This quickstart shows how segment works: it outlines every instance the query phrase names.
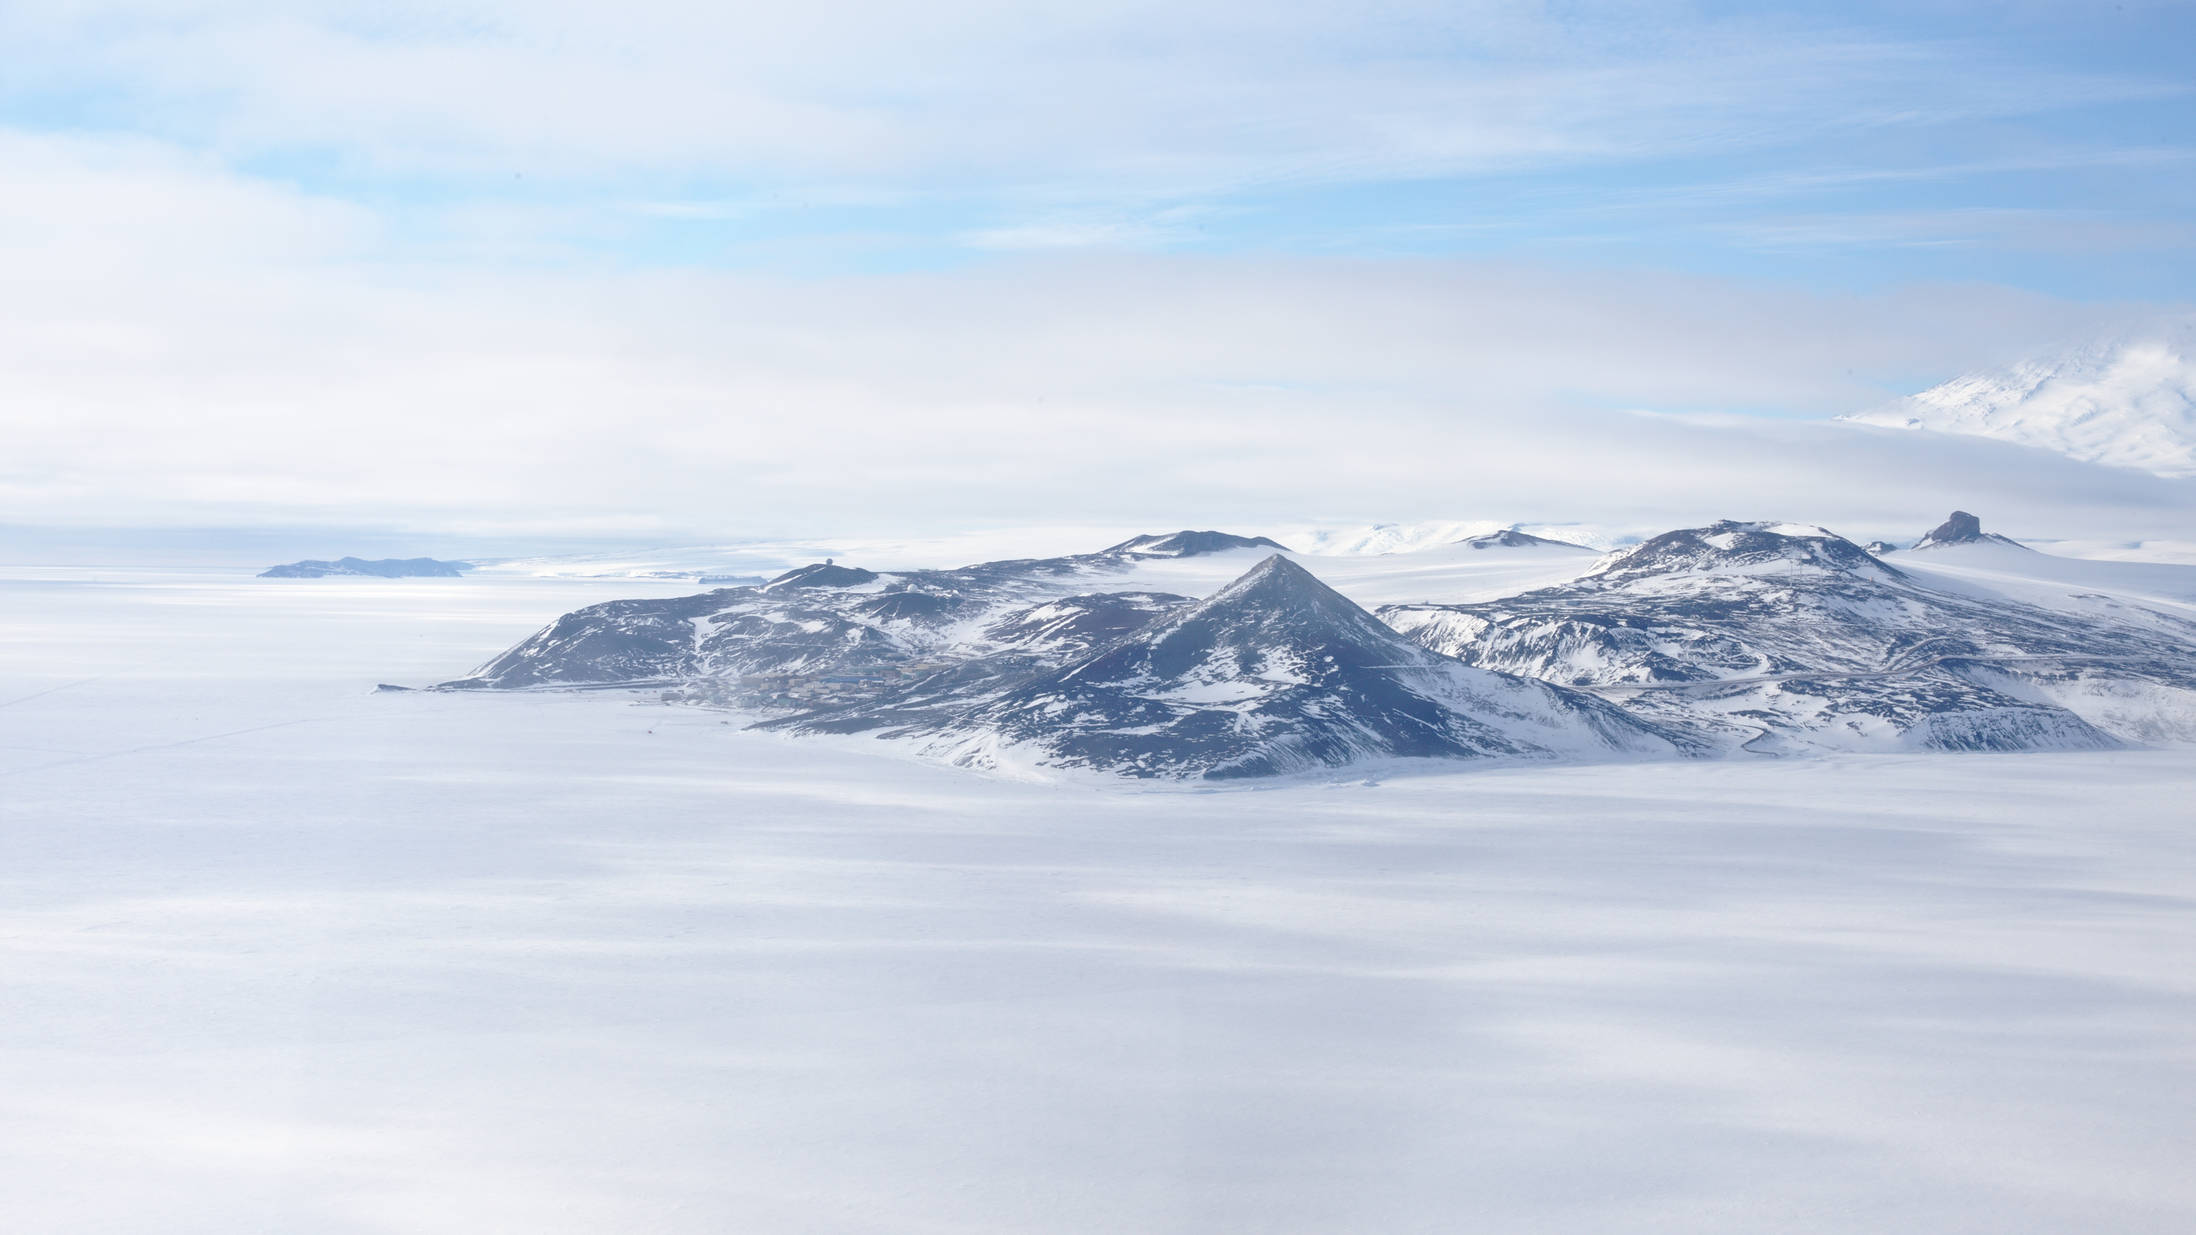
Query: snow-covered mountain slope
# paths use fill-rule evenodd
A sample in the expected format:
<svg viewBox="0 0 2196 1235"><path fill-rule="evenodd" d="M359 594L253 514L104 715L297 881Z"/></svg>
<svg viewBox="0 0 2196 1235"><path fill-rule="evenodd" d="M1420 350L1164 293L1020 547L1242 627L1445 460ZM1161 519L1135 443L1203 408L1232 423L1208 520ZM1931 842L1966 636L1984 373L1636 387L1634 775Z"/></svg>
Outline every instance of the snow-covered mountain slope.
<svg viewBox="0 0 2196 1235"><path fill-rule="evenodd" d="M2156 537L2130 539L2105 537L2077 537L2024 542L2041 551L2059 557L2100 562L2162 564L2178 566L2196 566L2196 540Z"/></svg>
<svg viewBox="0 0 2196 1235"><path fill-rule="evenodd" d="M1729 522L1664 534L1605 561L1570 583L1481 604L1393 606L1380 616L1422 645L1483 667L1601 691L1641 714L1712 727L1749 749L1848 748L2024 749L2096 747L2121 739L2196 738L2196 622L2150 608L2078 614L1969 590L1938 589L1823 529L1791 524ZM2036 556L2021 548L1979 542L1964 547Z"/></svg>
<svg viewBox="0 0 2196 1235"><path fill-rule="evenodd" d="M1991 604L2006 599L2055 610L2112 625L2147 625L2158 621L2196 620L2196 565L2069 558L2015 546L1987 542L1946 547L1897 559L1899 567L1919 582L1934 589L1971 595Z"/></svg>
<svg viewBox="0 0 2196 1235"><path fill-rule="evenodd" d="M990 766L1002 760L1101 770L1146 777L1225 779L1292 772L1380 759L1445 757L1572 758L1676 754L1685 744L1597 698L1530 680L1474 669L1412 644L1290 560L1275 554L1214 595L1083 659L1020 684L978 707L928 729L929 745L959 762Z"/></svg>
<svg viewBox="0 0 2196 1235"><path fill-rule="evenodd" d="M2196 361L2196 328L2183 327L2162 337L2100 346L2055 359L2031 361L2002 372L1966 375L1885 407L1842 418L1853 423L1952 434L1980 436L2054 451L2084 461L2143 470L2170 477L2196 476Z"/></svg>
<svg viewBox="0 0 2196 1235"><path fill-rule="evenodd" d="M574 611L451 687L512 688L706 678L724 682L752 676L859 674L918 669L1008 652L1055 662L1189 597L1149 586L1150 580L1186 580L1194 585L1232 576L1275 547L1270 540L1206 531L1135 537L1100 551L1063 557L990 562L955 569L882 572L827 561L800 567L763 583L677 598L610 602Z"/></svg>
<svg viewBox="0 0 2196 1235"><path fill-rule="evenodd" d="M1031 761L1164 777L1249 775L1365 759L1430 756L1587 757L1720 746L1757 753L1813 749L2050 749L2196 740L2196 602L2196 569L2058 559L1987 535L1971 515L1932 534L1933 548L1888 563L1817 526L1732 522L1665 534L1606 558L1522 537L1409 554L1314 560L1338 577L1333 587L1252 539L1207 532L1136 538L1090 554L985 563L951 570L879 571L824 561L755 586L590 606L566 615L450 689L650 685L674 699L763 713L775 729L903 736L962 763ZM1392 597L1381 624L1358 605Z"/></svg>
<svg viewBox="0 0 2196 1235"><path fill-rule="evenodd" d="M614 601L574 611L455 684L467 688L510 688L772 675L927 671L945 663L1009 652L1056 661L1087 650L1100 632L1123 633L1124 613L1147 612L1217 590L1272 552L1272 541L1207 531L1135 538L1093 553L985 563L948 570L882 572L834 563L813 563L763 583L676 598ZM1321 561L1360 602L1481 599L1573 577L1594 559L1572 548L1542 545L1487 550L1453 544L1421 554Z"/></svg>

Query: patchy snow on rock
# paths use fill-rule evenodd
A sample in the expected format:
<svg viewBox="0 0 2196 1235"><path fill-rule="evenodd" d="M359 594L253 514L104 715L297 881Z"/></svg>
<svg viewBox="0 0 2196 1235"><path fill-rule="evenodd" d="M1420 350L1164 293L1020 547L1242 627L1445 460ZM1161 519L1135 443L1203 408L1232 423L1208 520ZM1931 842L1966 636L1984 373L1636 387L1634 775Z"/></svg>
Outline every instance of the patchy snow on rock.
<svg viewBox="0 0 2196 1235"><path fill-rule="evenodd" d="M1398 758L1601 758L1650 750L1755 754L1854 749L2076 749L2181 740L2196 713L2196 610L2181 601L2196 571L2050 558L1983 531L1976 516L1958 511L1895 567L1818 525L1786 521L1727 522L1664 533L1606 557L1529 538L1375 557L1314 558L1335 586L1250 539L1211 531L1139 537L1090 554L891 573L825 563L791 571L763 586L591 606L566 616L451 688L651 686L687 702L766 713L766 727L805 735L872 733L989 767L1009 747L1023 766L1075 767L1168 779L1276 774ZM1351 594L1408 597L1370 617Z"/></svg>
<svg viewBox="0 0 2196 1235"><path fill-rule="evenodd" d="M1381 616L1418 643L1475 665L1597 691L1640 714L1720 733L1733 751L1881 748L2046 750L2100 748L2122 741L2170 740L2196 718L2196 613L2055 587L2045 604L1976 586L1933 584L1813 525L1729 522L1664 534L1602 562L1578 580L1490 602L1384 607ZM1959 569L1963 556L1980 551L2014 567L2045 555L1987 537L1970 516L1954 521L1944 546L1912 559ZM2079 683L2058 692L2004 690L2007 679ZM2075 563L2092 578L2110 567Z"/></svg>

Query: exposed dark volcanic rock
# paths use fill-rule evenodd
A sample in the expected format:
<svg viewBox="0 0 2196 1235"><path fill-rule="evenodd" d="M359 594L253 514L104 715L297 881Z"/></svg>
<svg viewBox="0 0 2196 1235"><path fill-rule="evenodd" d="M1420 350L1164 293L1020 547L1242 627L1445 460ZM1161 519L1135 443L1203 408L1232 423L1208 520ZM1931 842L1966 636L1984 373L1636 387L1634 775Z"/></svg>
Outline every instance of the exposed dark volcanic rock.
<svg viewBox="0 0 2196 1235"><path fill-rule="evenodd" d="M1126 592L1075 595L1012 613L984 628L984 637L1002 650L1072 659L1148 625L1157 615L1193 602L1187 597L1166 593Z"/></svg>
<svg viewBox="0 0 2196 1235"><path fill-rule="evenodd" d="M2074 711L2031 690L2007 690L2006 683L2040 670L2075 673L2105 694L2124 693L2137 682L2179 691L2196 688L2196 625L2158 613L2138 625L2109 628L2017 603L1934 590L1830 532L1796 525L1728 522L1659 536L1605 561L1576 581L1485 604L1385 607L1383 617L1418 643L1475 665L1596 690L1642 714L1715 727L1749 748L1906 746L1954 749L2084 748L2111 745L2114 739Z"/></svg>
<svg viewBox="0 0 2196 1235"><path fill-rule="evenodd" d="M1476 550L1504 548L1557 548L1589 553L1595 552L1588 547L1525 533L1514 528L1508 528L1500 531L1467 538L1457 543Z"/></svg>
<svg viewBox="0 0 2196 1235"><path fill-rule="evenodd" d="M1855 544L1818 528L1789 524L1724 521L1707 527L1676 530L1653 537L1600 563L1578 583L1591 579L1601 588L1660 577L1679 579L1708 572L1735 579L1753 576L1787 577L1804 573L1826 577L1903 578Z"/></svg>
<svg viewBox="0 0 2196 1235"><path fill-rule="evenodd" d="M1129 582L1180 576L1172 557L1233 553L1246 562L1262 541L1199 531L1138 538L1093 554L886 573L820 562L759 586L591 606L567 615L449 689L650 685L668 698L762 712L773 729L902 737L959 763L1090 768L1144 777L1226 779L1404 758L1601 759L1675 753L1880 749L2005 750L2098 748L2126 741L2196 741L2196 623L2170 607L2083 593L2066 612L1919 578L1818 527L1730 522L1666 533L1599 561L1574 581L1489 603L1387 606L1377 619L1277 554L1202 602ZM1955 521L1944 536L1988 541L1977 525Z"/></svg>
<svg viewBox="0 0 2196 1235"><path fill-rule="evenodd" d="M845 567L826 562L808 565L783 574L762 585L762 591L772 591L811 588L843 588L856 587L873 582L879 577L876 573L865 569Z"/></svg>
<svg viewBox="0 0 2196 1235"><path fill-rule="evenodd" d="M1979 517L1964 511L1953 511L1947 520L1923 536L1913 548L1920 550L1965 544L1994 543L2026 549L2011 538L1996 534L1984 532Z"/></svg>
<svg viewBox="0 0 2196 1235"><path fill-rule="evenodd" d="M898 591L868 598L855 604L854 610L863 616L887 621L932 622L942 620L966 606L967 602L963 597L915 591Z"/></svg>
<svg viewBox="0 0 2196 1235"><path fill-rule="evenodd" d="M1147 777L1247 777L1339 766L1364 760L1441 757L1552 758L1676 753L1682 741L1590 696L1463 665L1414 645L1287 559L1275 554L1219 593L1079 661L1027 681L931 732L960 761L981 764L1026 758L1045 765L1090 768Z"/></svg>
<svg viewBox="0 0 2196 1235"><path fill-rule="evenodd" d="M475 689L709 679L715 698L756 700L789 708L816 701L785 681L739 686L740 678L831 675L887 670L918 676L956 662L1012 652L1031 671L1061 662L1149 620L1159 610L1188 599L1159 593L1092 591L1145 559L1212 554L1272 543L1214 531L1141 537L1093 554L987 563L950 570L879 572L825 561L790 571L758 587L728 588L690 597L610 602L574 612L449 687ZM839 698L854 692L813 692Z"/></svg>
<svg viewBox="0 0 2196 1235"><path fill-rule="evenodd" d="M1183 531L1163 536L1151 535L1139 536L1110 547L1102 552L1107 554L1167 557L1189 557L1234 550L1264 548L1286 551L1287 547L1266 537L1243 537L1210 530L1204 531Z"/></svg>

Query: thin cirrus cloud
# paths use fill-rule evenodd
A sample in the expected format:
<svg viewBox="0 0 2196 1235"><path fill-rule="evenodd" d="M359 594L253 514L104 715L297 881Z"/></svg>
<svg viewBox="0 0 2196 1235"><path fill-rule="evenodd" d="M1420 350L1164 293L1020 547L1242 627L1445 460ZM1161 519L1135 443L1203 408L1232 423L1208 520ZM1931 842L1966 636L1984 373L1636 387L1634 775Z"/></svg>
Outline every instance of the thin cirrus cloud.
<svg viewBox="0 0 2196 1235"><path fill-rule="evenodd" d="M1958 9L1707 17L1688 5L1401 2L1367 10L1235 3L705 5L208 0L24 0L1 9L0 222L0 401L8 410L0 522L357 522L686 530L1127 518L1154 508L1202 518L1682 518L1706 490L1803 504L1793 517L1941 502L1951 488L2102 526L2109 493L2155 528L2186 517L2175 491L1990 444L1920 445L1846 430L1819 440L1792 422L1862 408L1973 366L2174 312L2191 240L2178 212L2193 165L2174 137L2189 87L2155 58L2082 56L2042 8L1978 24ZM2132 46L2158 9L2091 22ZM1753 417L1712 424L1636 411Z"/></svg>
<svg viewBox="0 0 2196 1235"><path fill-rule="evenodd" d="M322 148L365 164L487 176L515 167L571 176L620 166L777 177L834 175L1015 184L1085 180L1182 193L1291 182L1456 174L1554 162L1624 160L1791 143L1811 135L1916 127L2171 96L2186 89L2174 79L2010 63L2002 49L1970 40L1895 40L1856 30L1759 19L1706 21L1654 6L1589 6L1589 19L1561 20L1531 4L1393 4L1369 13L1312 6L1033 5L824 3L773 9L659 2L619 7L532 2L436 6L253 3L44 5L31 0L3 28L27 52L75 67L52 90L113 94L127 123L235 150Z"/></svg>

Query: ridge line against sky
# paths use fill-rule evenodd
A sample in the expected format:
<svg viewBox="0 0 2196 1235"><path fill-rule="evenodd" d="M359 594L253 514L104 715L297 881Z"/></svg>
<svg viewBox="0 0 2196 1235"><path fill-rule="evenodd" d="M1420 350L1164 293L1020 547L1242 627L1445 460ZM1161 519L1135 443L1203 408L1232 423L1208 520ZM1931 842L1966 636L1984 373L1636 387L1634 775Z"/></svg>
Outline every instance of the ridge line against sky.
<svg viewBox="0 0 2196 1235"><path fill-rule="evenodd" d="M2192 534L2190 489L1996 446L1813 436L1787 422L1861 410L1977 367L2189 319L2196 276L2196 6L2177 2L1767 6L1628 3L880 5L829 0L791 10L682 3L30 0L0 9L0 255L0 523L64 525L466 527L695 536L1060 521L1141 525L1155 508L1208 524L1481 518L1673 523L1741 511L1904 522L1952 504L1990 504L2089 533Z"/></svg>

